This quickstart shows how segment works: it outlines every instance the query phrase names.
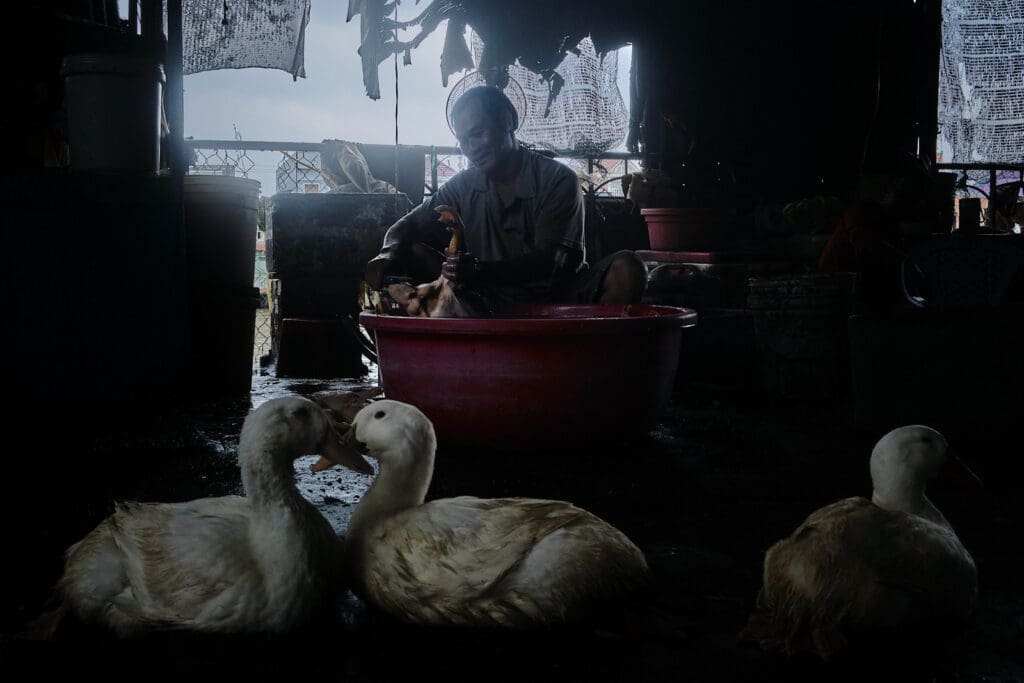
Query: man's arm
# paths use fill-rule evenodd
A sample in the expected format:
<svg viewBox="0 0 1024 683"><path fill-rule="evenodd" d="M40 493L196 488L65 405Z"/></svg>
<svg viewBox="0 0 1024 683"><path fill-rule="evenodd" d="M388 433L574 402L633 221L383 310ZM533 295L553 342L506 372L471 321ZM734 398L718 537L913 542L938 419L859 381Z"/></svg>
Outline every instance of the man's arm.
<svg viewBox="0 0 1024 683"><path fill-rule="evenodd" d="M444 240L447 234L443 227L437 221L437 213L430 207L437 202L428 200L411 211L397 221L386 231L381 249L375 257L368 262L365 273L365 280L372 289L380 289L384 278L393 267L406 259L413 245L422 242L433 244Z"/></svg>

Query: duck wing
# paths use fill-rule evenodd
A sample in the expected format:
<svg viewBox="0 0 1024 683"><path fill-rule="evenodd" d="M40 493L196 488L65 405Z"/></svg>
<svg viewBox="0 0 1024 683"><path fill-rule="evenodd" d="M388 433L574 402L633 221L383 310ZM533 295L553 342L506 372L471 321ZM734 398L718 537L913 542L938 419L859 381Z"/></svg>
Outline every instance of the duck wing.
<svg viewBox="0 0 1024 683"><path fill-rule="evenodd" d="M964 618L971 612L977 588L975 563L952 531L916 515L879 508L866 499L857 497L844 499L815 511L787 538L776 543L766 553L759 607L768 612L781 629L787 650L793 651L798 643L814 643L814 648L825 658L845 643L846 636L854 631L890 628L909 623L922 623L935 618Z"/></svg>
<svg viewBox="0 0 1024 683"><path fill-rule="evenodd" d="M520 626L565 620L589 603L612 599L646 579L647 566L642 554L620 531L586 511L562 501L516 498L487 499L459 497L435 501L400 513L374 529L364 547L368 563L381 571L366 571L365 588L379 606L403 618L422 623Z"/></svg>
<svg viewBox="0 0 1024 683"><path fill-rule="evenodd" d="M260 578L248 540L249 505L246 498L232 496L169 504L125 503L67 553L67 567L61 588L81 615L99 617L124 635L151 627L209 629L236 618L238 610L247 608L237 602L241 595L259 595Z"/></svg>

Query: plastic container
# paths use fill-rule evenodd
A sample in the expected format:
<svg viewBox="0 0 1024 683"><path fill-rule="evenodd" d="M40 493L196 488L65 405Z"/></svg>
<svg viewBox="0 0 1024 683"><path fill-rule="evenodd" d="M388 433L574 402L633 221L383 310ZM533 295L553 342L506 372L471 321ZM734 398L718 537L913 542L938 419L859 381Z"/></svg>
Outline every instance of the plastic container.
<svg viewBox="0 0 1024 683"><path fill-rule="evenodd" d="M235 287L253 286L255 277L255 261L260 183L256 180L227 176L201 175L189 175L184 177L184 196L186 235L186 255L189 283L193 286Z"/></svg>
<svg viewBox="0 0 1024 683"><path fill-rule="evenodd" d="M642 208L641 212L647 225L650 249L656 251L676 251L691 250L698 251L716 248L725 242L735 217L735 210L730 208L678 208Z"/></svg>
<svg viewBox="0 0 1024 683"><path fill-rule="evenodd" d="M208 396L237 395L250 391L254 360L255 311L259 303L259 289L254 287L259 181L227 176L184 176L185 257L189 315L188 336L188 356L190 383L194 393Z"/></svg>
<svg viewBox="0 0 1024 683"><path fill-rule="evenodd" d="M66 56L62 65L71 167L75 170L155 173L160 169L160 119L161 95L165 78L162 65L146 58L112 54L79 54Z"/></svg>
<svg viewBox="0 0 1024 683"><path fill-rule="evenodd" d="M634 305L627 308L609 305L529 305L508 308L502 316L484 319L383 316L367 312L360 313L359 322L376 336L381 385L387 397L416 405L432 420L441 446L468 446L501 449L552 449L636 435L653 426L671 396L676 380L683 329L696 324L697 314L691 310L667 306Z"/></svg>

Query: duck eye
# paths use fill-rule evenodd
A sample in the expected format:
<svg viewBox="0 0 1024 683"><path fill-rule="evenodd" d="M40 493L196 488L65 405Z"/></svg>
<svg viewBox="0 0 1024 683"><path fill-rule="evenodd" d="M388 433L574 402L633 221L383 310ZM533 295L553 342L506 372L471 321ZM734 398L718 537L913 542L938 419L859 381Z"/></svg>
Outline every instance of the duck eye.
<svg viewBox="0 0 1024 683"><path fill-rule="evenodd" d="M378 411L374 414L374 418L379 419L384 417L385 415L385 411L380 410L382 411Z"/></svg>

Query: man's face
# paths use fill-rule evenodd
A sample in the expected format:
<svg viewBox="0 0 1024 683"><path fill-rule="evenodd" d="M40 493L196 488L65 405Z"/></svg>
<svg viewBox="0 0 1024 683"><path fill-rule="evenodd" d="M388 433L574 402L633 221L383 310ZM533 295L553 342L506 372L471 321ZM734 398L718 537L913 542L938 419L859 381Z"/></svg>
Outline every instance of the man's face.
<svg viewBox="0 0 1024 683"><path fill-rule="evenodd" d="M468 158L471 164L486 174L490 174L507 160L515 149L515 145L510 122L503 116L496 118L488 117L479 101L475 100L466 104L453 119L453 128L461 150Z"/></svg>

